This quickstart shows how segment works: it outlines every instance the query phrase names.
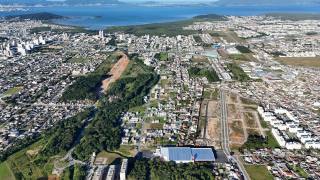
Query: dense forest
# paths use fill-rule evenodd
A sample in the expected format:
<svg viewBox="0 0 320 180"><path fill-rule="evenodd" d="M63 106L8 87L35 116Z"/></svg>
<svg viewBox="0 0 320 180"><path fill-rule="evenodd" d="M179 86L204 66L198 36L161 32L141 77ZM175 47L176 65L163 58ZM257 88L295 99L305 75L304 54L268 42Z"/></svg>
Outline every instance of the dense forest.
<svg viewBox="0 0 320 180"><path fill-rule="evenodd" d="M188 69L189 76L192 77L206 77L209 82L215 82L219 81L219 77L216 72L212 69L203 69L196 67L192 67Z"/></svg>
<svg viewBox="0 0 320 180"><path fill-rule="evenodd" d="M199 180L209 180L214 179L212 172L212 165L208 163L201 163L177 164L173 162L165 162L156 158L151 160L145 159L140 159L135 161L133 168L129 173L129 178L137 180L147 180L151 179L153 180L172 179Z"/></svg>
<svg viewBox="0 0 320 180"><path fill-rule="evenodd" d="M131 71L125 71L121 79L112 84L110 89L108 91L107 96L100 99L100 105L92 122L86 129L84 136L81 140L80 144L75 147L74 156L82 160L87 160L93 152L99 152L103 150L107 150L111 151L120 147L121 139L121 134L120 121L121 113L127 111L129 108L142 105L144 102L144 96L146 96L151 88L159 81L159 77L139 59L136 58L130 62L131 64L129 70Z"/></svg>
<svg viewBox="0 0 320 180"><path fill-rule="evenodd" d="M75 116L72 117L65 120L61 121L45 134L45 138L47 142L46 146L43 149L40 154L41 155L45 158L58 154L63 152L64 153L71 149L74 145L76 142L77 138L80 134L85 125L85 120L89 118L93 115L94 110L92 109L86 109L85 111L81 112Z"/></svg>

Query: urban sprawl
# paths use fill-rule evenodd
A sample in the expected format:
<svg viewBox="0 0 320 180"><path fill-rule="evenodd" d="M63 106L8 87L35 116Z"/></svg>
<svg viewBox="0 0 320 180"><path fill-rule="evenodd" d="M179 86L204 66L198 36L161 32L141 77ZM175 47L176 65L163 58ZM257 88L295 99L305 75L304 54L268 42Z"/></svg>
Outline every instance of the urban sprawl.
<svg viewBox="0 0 320 180"><path fill-rule="evenodd" d="M160 162L173 161L177 164L192 163L209 167L210 177L217 179L260 179L255 175L258 170L262 176L280 179L320 179L320 20L287 20L270 16L249 16L243 17L229 16L222 20L201 19L181 28L181 32L186 31L194 33L170 36L147 34L140 36L123 31L111 32L100 30L99 32L79 30L73 27L51 24L35 20L7 21L2 19L0 29L0 153L8 155L2 159L14 171L18 171L15 176L33 179L33 169L22 171L14 161L24 156L31 161L41 154L50 155L47 164L52 163L41 176L63 177L71 166L83 170L85 179L137 179L137 163L131 163L133 157L150 160L158 158ZM129 101L113 124L112 131L116 128L121 129L119 145L95 147L101 151L90 152L90 158L83 158L78 147L91 136L103 142L104 137L88 133L92 127L97 127L99 117L105 104L123 103L122 98ZM57 126L67 129L68 123L58 125L71 119L84 111L90 111L89 115L81 117L82 129L76 130L70 147L65 147L64 151L46 150L46 145L38 142ZM134 79L125 81L137 75L148 77L148 73L158 76L154 84L143 79L149 88L135 90L137 84ZM132 99L131 95L117 96L118 91L128 92L136 90L135 96L143 95L142 101ZM81 89L81 84L88 87L86 91ZM29 142L19 149L23 141ZM86 83L87 76L93 79ZM91 85L98 78L99 83ZM117 83L122 81L132 85ZM54 138L48 138L48 144ZM108 116L101 115L102 120ZM14 155L20 153L19 157Z"/></svg>

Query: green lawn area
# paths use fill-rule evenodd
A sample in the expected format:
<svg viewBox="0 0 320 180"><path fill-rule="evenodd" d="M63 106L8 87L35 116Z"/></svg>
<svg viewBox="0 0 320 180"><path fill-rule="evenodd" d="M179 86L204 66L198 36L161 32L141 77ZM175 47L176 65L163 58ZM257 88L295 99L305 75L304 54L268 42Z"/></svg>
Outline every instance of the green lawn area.
<svg viewBox="0 0 320 180"><path fill-rule="evenodd" d="M14 180L15 178L13 173L6 162L4 162L0 164L0 179L7 180Z"/></svg>
<svg viewBox="0 0 320 180"><path fill-rule="evenodd" d="M138 106L130 108L128 111L131 112L138 112L142 114L144 114L146 109L146 106L142 105L143 106Z"/></svg>
<svg viewBox="0 0 320 180"><path fill-rule="evenodd" d="M268 138L267 145L267 147L272 148L279 148L280 147L277 141L272 134L271 131L267 131L266 134Z"/></svg>
<svg viewBox="0 0 320 180"><path fill-rule="evenodd" d="M120 145L120 148L117 150L115 151L120 153L124 156L133 157L135 154L135 146L129 145Z"/></svg>
<svg viewBox="0 0 320 180"><path fill-rule="evenodd" d="M84 63L88 61L90 59L85 57L79 56L81 57L76 56L72 58L67 62L74 63Z"/></svg>
<svg viewBox="0 0 320 180"><path fill-rule="evenodd" d="M105 158L107 159L107 163L109 164L112 164L116 159L121 158L123 157L119 155L120 154L104 151L100 152L97 156L97 158Z"/></svg>
<svg viewBox="0 0 320 180"><path fill-rule="evenodd" d="M247 172L252 180L273 180L273 176L272 175L264 165L245 165L245 168Z"/></svg>
<svg viewBox="0 0 320 180"><path fill-rule="evenodd" d="M302 169L300 166L294 166L290 165L292 169L300 175L300 176L304 178L308 178L308 173L304 171L306 170Z"/></svg>
<svg viewBox="0 0 320 180"><path fill-rule="evenodd" d="M4 93L5 96L10 96L16 94L24 88L21 86L16 86L18 87L14 87L9 89L5 92Z"/></svg>

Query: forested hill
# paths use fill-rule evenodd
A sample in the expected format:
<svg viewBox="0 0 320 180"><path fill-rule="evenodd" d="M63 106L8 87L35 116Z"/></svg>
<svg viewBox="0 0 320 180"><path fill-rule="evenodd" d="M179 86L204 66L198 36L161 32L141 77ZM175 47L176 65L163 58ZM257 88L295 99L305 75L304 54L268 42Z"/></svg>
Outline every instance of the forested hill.
<svg viewBox="0 0 320 180"><path fill-rule="evenodd" d="M66 17L50 13L44 12L40 13L36 13L28 14L16 15L6 16L5 19L10 20L18 19L19 20L44 20L61 19Z"/></svg>

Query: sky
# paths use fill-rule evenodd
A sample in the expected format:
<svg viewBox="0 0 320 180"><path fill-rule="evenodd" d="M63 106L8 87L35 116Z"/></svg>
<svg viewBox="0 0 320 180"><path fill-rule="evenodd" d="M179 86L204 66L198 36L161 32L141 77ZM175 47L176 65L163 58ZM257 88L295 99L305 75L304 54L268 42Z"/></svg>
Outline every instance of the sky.
<svg viewBox="0 0 320 180"><path fill-rule="evenodd" d="M172 3L178 2L182 3L183 2L200 2L198 3L203 2L214 2L218 0L120 0L118 1L125 2L144 2L149 1L160 2L167 3L174 2Z"/></svg>

